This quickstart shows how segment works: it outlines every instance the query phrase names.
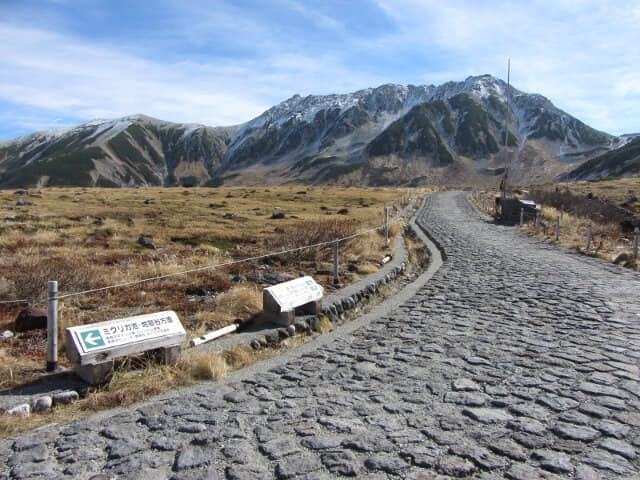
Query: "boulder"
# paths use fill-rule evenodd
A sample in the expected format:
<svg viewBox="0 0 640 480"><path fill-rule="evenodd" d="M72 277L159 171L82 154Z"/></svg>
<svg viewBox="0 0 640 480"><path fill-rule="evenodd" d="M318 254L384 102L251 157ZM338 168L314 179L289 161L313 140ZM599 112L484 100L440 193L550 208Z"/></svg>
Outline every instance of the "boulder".
<svg viewBox="0 0 640 480"><path fill-rule="evenodd" d="M138 238L138 243L144 247L147 248L152 249L156 249L156 246L153 244L152 239L150 236L142 235Z"/></svg>
<svg viewBox="0 0 640 480"><path fill-rule="evenodd" d="M614 259L613 263L617 265L627 262L631 257L628 253L624 252L622 252Z"/></svg>
<svg viewBox="0 0 640 480"><path fill-rule="evenodd" d="M31 410L29 403L25 403L16 406L12 408L5 411L5 415L9 416L28 417L30 416Z"/></svg>
<svg viewBox="0 0 640 480"><path fill-rule="evenodd" d="M43 310L32 307L27 307L19 313L15 321L15 326L14 330L17 332L21 332L47 328L47 312Z"/></svg>
<svg viewBox="0 0 640 480"><path fill-rule="evenodd" d="M275 272L273 273L269 273L264 276L266 281L272 284L276 284L285 282L290 281L296 278L295 276L287 273L279 273Z"/></svg>
<svg viewBox="0 0 640 480"><path fill-rule="evenodd" d="M49 411L53 404L53 400L51 396L45 396L37 398L31 405L32 412L36 413L40 413Z"/></svg>
<svg viewBox="0 0 640 480"><path fill-rule="evenodd" d="M54 405L67 404L71 403L79 399L79 393L74 390L65 391L53 394L52 399Z"/></svg>

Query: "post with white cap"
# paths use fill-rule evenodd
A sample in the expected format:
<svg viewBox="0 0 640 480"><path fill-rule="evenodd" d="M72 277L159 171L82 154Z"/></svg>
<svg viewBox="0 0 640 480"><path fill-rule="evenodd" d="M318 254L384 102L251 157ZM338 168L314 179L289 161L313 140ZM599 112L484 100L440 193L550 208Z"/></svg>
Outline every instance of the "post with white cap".
<svg viewBox="0 0 640 480"><path fill-rule="evenodd" d="M389 228L388 209L385 203L384 210L384 220L385 240L385 247L389 247Z"/></svg>
<svg viewBox="0 0 640 480"><path fill-rule="evenodd" d="M46 371L53 371L57 369L58 365L58 355L57 351L58 347L57 315L58 305L58 281L49 281L47 286L48 296L47 332L47 358Z"/></svg>
<svg viewBox="0 0 640 480"><path fill-rule="evenodd" d="M339 286L340 284L339 273L339 242L336 238L336 240L334 240L334 278L333 282L335 286Z"/></svg>

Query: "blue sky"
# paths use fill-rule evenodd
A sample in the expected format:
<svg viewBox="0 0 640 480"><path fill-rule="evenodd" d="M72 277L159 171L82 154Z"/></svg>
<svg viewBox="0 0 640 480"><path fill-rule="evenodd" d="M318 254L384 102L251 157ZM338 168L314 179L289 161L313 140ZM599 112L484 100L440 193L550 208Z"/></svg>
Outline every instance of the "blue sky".
<svg viewBox="0 0 640 480"><path fill-rule="evenodd" d="M511 57L513 85L521 90L543 94L561 108L594 127L615 134L640 132L640 5L639 1L573 0L476 1L393 0L313 1L291 0L154 0L0 0L0 141L41 130L73 125L97 118L114 118L139 112L168 121L201 123L213 126L243 123L292 95L344 93L388 83L411 84L436 84L486 73L505 79L507 58Z"/></svg>

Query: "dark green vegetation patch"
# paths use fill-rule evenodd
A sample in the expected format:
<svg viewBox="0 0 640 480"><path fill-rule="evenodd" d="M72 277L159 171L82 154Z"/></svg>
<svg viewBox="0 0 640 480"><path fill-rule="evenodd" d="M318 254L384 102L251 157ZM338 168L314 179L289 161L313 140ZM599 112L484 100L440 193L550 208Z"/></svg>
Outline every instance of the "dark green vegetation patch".
<svg viewBox="0 0 640 480"><path fill-rule="evenodd" d="M495 119L489 115L485 109L473 99L471 95L462 93L451 98L449 101L450 105L456 110L460 120L455 137L455 142L458 152L464 155L471 156L482 156L498 152L499 148L498 143L490 128L490 121L496 124Z"/></svg>
<svg viewBox="0 0 640 480"><path fill-rule="evenodd" d="M446 165L453 162L453 157L444 141L432 122L430 118L442 119L451 123L450 113L443 101L436 101L415 106L402 118L394 122L383 132L370 143L367 149L367 153L372 156L381 156L395 153L405 158L414 155L427 155L434 158L436 165Z"/></svg>
<svg viewBox="0 0 640 480"><path fill-rule="evenodd" d="M15 188L22 187L31 187L36 185L42 176L49 177L47 185L52 186L62 186L70 184L84 186L89 186L93 183L90 174L94 167L93 159L102 159L106 157L105 151L98 147L90 147L85 149L72 151L68 153L60 153L54 156L35 161L21 168L9 171L0 176L0 183L7 187Z"/></svg>

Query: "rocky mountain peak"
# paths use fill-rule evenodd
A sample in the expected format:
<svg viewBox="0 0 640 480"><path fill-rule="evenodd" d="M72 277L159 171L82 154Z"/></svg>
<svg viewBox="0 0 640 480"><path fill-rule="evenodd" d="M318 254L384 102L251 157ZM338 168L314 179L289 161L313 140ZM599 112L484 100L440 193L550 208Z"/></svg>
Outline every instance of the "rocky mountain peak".
<svg viewBox="0 0 640 480"><path fill-rule="evenodd" d="M624 143L624 138L614 142L614 137L594 130L555 106L543 96L510 89L510 117L506 123L506 81L485 74L439 85L406 85L388 84L344 94L292 96L245 123L234 127L209 127L197 124L177 124L138 114L111 120L95 120L75 127L38 133L0 144L0 186L27 186L31 184L134 185L214 185L231 182L296 182L362 184L422 184L444 182L494 181L504 168L504 155L513 158L511 164L521 182L549 180L585 161Z"/></svg>

